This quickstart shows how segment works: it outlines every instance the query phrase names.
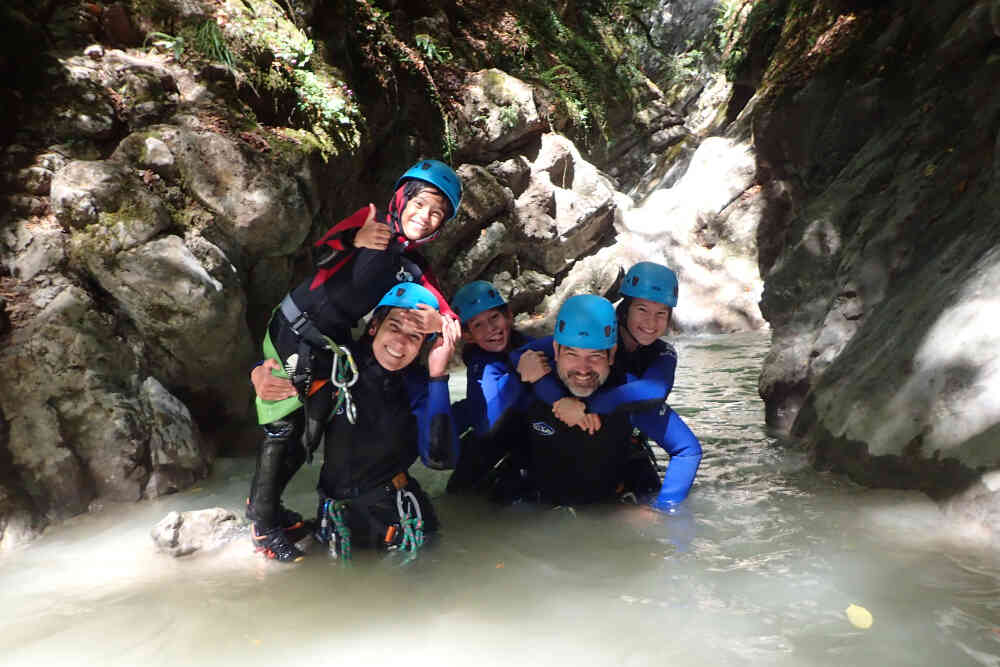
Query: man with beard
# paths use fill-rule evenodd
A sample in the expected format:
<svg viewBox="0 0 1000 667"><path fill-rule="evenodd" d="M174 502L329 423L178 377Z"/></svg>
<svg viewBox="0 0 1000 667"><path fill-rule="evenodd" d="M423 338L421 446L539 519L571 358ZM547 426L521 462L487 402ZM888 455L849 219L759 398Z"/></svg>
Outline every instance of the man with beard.
<svg viewBox="0 0 1000 667"><path fill-rule="evenodd" d="M652 506L665 509L680 503L688 494L701 459L701 447L696 437L672 410L662 410L662 399L622 403L613 413L600 417L587 411L588 404L609 389L622 385L627 378L613 370L618 335L615 308L604 298L590 294L570 297L558 312L551 348L556 374L561 384L581 402L582 409L576 418L555 418L550 405L538 399L519 417L524 425L526 451L519 465L511 466L504 483L518 495L556 504L579 504L616 499L630 493L637 497L649 495ZM543 354L523 348L512 355L523 383L532 384L551 372ZM662 482L649 455L630 437L635 426L666 450L672 459Z"/></svg>

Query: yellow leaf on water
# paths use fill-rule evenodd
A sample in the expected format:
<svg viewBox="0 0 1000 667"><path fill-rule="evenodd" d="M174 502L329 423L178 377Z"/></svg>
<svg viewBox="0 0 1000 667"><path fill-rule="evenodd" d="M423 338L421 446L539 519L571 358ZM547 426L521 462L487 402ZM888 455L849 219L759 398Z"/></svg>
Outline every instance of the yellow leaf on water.
<svg viewBox="0 0 1000 667"><path fill-rule="evenodd" d="M860 629L869 629L873 623L873 616L866 608L853 604L847 606L846 613L847 617L851 624Z"/></svg>

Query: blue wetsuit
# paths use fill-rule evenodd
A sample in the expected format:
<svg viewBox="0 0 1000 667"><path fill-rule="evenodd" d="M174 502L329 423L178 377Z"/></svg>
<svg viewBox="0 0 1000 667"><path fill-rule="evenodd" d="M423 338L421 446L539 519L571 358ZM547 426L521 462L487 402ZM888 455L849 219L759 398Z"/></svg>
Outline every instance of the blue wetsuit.
<svg viewBox="0 0 1000 667"><path fill-rule="evenodd" d="M632 425L661 446L672 458L654 503L659 506L667 506L680 502L686 497L695 477L702 453L700 443L681 418L665 402L673 383L676 366L676 353L672 346L662 341L656 342L663 344L646 346L616 358L612 373L605 385L591 396L583 400L589 412L610 416L627 412ZM554 372L550 372L533 385L533 391L540 401L550 406L556 401L571 395ZM551 367L555 369L552 337L537 340L511 354L512 363L516 366L521 354L528 349L540 350L548 357ZM624 351L624 346L620 344L617 351Z"/></svg>
<svg viewBox="0 0 1000 667"><path fill-rule="evenodd" d="M455 471L448 483L448 490L452 492L467 490L475 486L509 450L512 439L512 429L516 429L509 417L523 412L534 398L523 387L507 352L488 352L474 344L466 344L462 354L467 370L467 397L452 406L458 430L463 436L462 453ZM528 344L531 339L513 330L510 337L511 346L517 347Z"/></svg>
<svg viewBox="0 0 1000 667"><path fill-rule="evenodd" d="M620 409L631 411L665 403L673 386L677 363L677 354L673 345L658 339L652 345L638 347L629 353L619 338L614 365L616 371L625 374L627 380L619 386L602 388L590 403L590 411L599 414L609 414ZM541 400L551 405L570 394L554 374L549 372L533 385L534 394ZM523 348L543 352L553 366L552 336L536 340ZM513 354L515 365L523 350L516 350Z"/></svg>

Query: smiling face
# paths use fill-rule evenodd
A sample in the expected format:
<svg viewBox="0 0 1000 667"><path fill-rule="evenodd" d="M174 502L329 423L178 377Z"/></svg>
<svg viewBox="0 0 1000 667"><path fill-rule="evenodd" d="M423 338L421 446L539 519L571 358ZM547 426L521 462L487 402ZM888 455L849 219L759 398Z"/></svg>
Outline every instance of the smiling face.
<svg viewBox="0 0 1000 667"><path fill-rule="evenodd" d="M469 319L465 324L465 330L463 337L467 342L476 344L485 351L492 352L500 352L505 351L509 343L512 323L512 317L508 307L490 309L482 312Z"/></svg>
<svg viewBox="0 0 1000 667"><path fill-rule="evenodd" d="M574 396L581 398L589 396L601 386L608 378L613 361L615 348L608 350L599 350L565 346L553 343L554 347L556 368L558 376Z"/></svg>
<svg viewBox="0 0 1000 667"><path fill-rule="evenodd" d="M628 309L626 321L626 331L634 338L636 343L641 346L650 345L665 334L671 320L672 308L644 298L633 298Z"/></svg>
<svg viewBox="0 0 1000 667"><path fill-rule="evenodd" d="M446 198L435 188L430 187L420 191L409 199L400 216L400 225L405 236L412 241L417 241L434 233L439 228L446 218L450 206Z"/></svg>
<svg viewBox="0 0 1000 667"><path fill-rule="evenodd" d="M374 358L383 368L389 371L395 371L403 369L415 360L419 353L425 338L406 317L406 309L400 308L392 308L381 323L370 327L369 334L373 336L372 346Z"/></svg>

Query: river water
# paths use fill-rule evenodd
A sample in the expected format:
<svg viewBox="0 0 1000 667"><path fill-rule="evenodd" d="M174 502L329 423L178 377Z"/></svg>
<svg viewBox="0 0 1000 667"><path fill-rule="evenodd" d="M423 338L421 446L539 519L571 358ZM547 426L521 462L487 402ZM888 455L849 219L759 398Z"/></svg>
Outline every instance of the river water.
<svg viewBox="0 0 1000 667"><path fill-rule="evenodd" d="M169 511L221 506L239 511L253 469L250 459L220 459L212 478L189 492L125 507L108 507L51 530L29 548L0 558L0 665L288 665L292 664L519 665L1000 665L1000 558L954 533L932 504L920 494L865 490L840 477L812 471L801 452L767 433L755 380L769 341L764 333L675 338L681 360L672 403L702 440L705 456L692 494L678 513L669 515L634 506L553 509L522 505L500 509L480 500L443 495L446 475L414 467L414 473L434 495L444 530L415 560L356 550L352 564L334 561L317 548L300 564L284 566L255 557L245 539L212 553L178 560L154 552L148 530ZM299 473L285 499L303 513L313 508L317 463ZM866 608L874 620L868 630L854 626L844 611L852 604ZM463 392L463 378L452 377L453 399Z"/></svg>

